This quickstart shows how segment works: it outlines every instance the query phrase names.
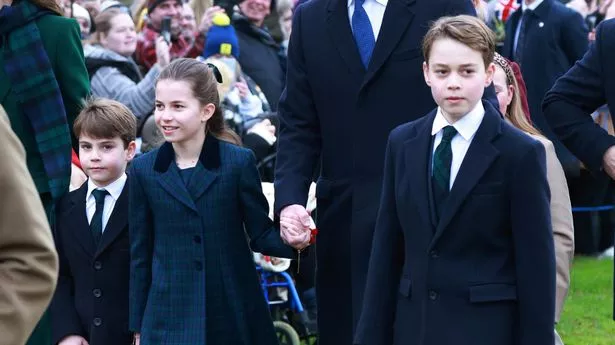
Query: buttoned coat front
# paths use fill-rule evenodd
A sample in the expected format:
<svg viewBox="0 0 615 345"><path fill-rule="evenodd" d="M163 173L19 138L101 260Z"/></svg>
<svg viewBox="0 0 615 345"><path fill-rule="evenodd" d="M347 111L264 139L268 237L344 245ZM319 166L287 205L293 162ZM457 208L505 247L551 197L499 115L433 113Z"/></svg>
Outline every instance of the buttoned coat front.
<svg viewBox="0 0 615 345"><path fill-rule="evenodd" d="M281 257L291 257L295 252L283 243L268 216L268 204L262 192L254 157L250 151L221 141L208 134L198 163L186 185L174 160L174 152L171 144L165 143L161 148L136 159L130 170L130 229L131 255L130 310L130 329L141 334L141 344L190 345L212 344L255 345L272 345L277 343L270 315L259 284L250 249L266 254Z"/></svg>

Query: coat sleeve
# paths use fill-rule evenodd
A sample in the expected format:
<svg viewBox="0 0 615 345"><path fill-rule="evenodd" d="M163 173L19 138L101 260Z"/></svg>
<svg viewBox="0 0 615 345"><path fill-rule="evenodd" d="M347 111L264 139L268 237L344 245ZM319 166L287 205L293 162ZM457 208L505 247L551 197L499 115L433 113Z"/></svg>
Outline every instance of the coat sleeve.
<svg viewBox="0 0 615 345"><path fill-rule="evenodd" d="M62 244L62 235L67 230L64 226L62 222L59 222L54 230L54 237L59 259L59 275L56 290L52 299L50 307L52 327L52 344L57 344L64 338L70 335L77 335L85 337L86 335L81 326L74 302L74 284L72 274L68 260L64 254L64 250ZM58 214L62 214L62 210L58 208Z"/></svg>
<svg viewBox="0 0 615 345"><path fill-rule="evenodd" d="M511 209L512 235L517 281L518 317L518 344L529 345L554 344L555 286L555 258L550 212L550 194L546 174L546 160L544 146L540 143L535 141L518 162L516 171L512 174L511 195L510 205Z"/></svg>
<svg viewBox="0 0 615 345"><path fill-rule="evenodd" d="M384 178L379 210L376 223L364 297L363 308L354 343L362 345L387 345L393 343L393 328L395 316L396 303L404 254L403 245L403 235L401 225L399 221L395 196L395 174L396 170L395 159L395 146L392 142L392 134L388 142L385 157Z"/></svg>
<svg viewBox="0 0 615 345"><path fill-rule="evenodd" d="M140 82L136 83L120 72L117 68L111 67L103 67L98 70L91 81L92 91L95 95L113 99L127 106L139 120L143 120L154 110L155 96L155 86L156 80L161 71L159 65L155 64Z"/></svg>
<svg viewBox="0 0 615 345"><path fill-rule="evenodd" d="M253 251L268 255L277 257L292 258L296 257L294 249L283 242L280 236L279 230L275 228L273 223L269 217L269 205L262 191L262 185L256 168L254 155L250 152L247 152L246 158L246 163L243 167L240 178L240 188L241 212L245 228L250 240L250 246Z"/></svg>
<svg viewBox="0 0 615 345"><path fill-rule="evenodd" d="M58 273L58 259L48 221L37 190L26 166L25 152L19 140L10 128L6 114L0 105L0 163L0 344L24 344L50 302L56 285Z"/></svg>
<svg viewBox="0 0 615 345"><path fill-rule="evenodd" d="M596 42L592 44L582 59L575 64L564 76L559 79L545 97L542 107L543 111L553 130L571 152L581 160L591 171L598 171L602 168L603 156L607 149L615 144L615 138L611 136L592 120L590 114L606 103L605 88L605 73L602 66L607 62L603 57L610 52L603 51L604 39L612 39L615 35L606 38L604 34L606 23L611 24L611 31L615 31L613 23L603 22L597 28Z"/></svg>
<svg viewBox="0 0 615 345"><path fill-rule="evenodd" d="M147 166L144 164L139 167L136 160L130 168L129 177L129 224L130 254L131 258L130 265L129 308L130 312L129 319L129 326L130 330L136 333L140 333L141 329L142 321L152 280L152 273L151 268L152 264L154 232L153 227L153 214L148 202L147 195L141 181L139 168Z"/></svg>
<svg viewBox="0 0 615 345"><path fill-rule="evenodd" d="M572 262L574 254L574 229L569 192L567 183L563 169L557 157L553 144L549 141L545 141L547 178L551 194L550 208L551 212L551 219L553 231L556 269L556 307L555 322L559 321L564 302L568 292L570 281L570 266Z"/></svg>
<svg viewBox="0 0 615 345"><path fill-rule="evenodd" d="M308 191L321 150L321 137L320 126L313 98L313 91L307 75L303 43L303 35L309 35L309 31L303 32L302 25L302 6L298 7L294 17L288 55L287 82L279 103L278 111L280 123L275 179L275 199L274 214L278 215L283 207L295 204L306 206Z"/></svg>
<svg viewBox="0 0 615 345"><path fill-rule="evenodd" d="M74 19L67 19L67 23L66 27L62 29L58 28L59 35L57 39L56 55L53 60L54 62L54 70L62 96L69 126L72 135L72 130L74 121L81 110L85 99L90 95L90 82L88 73L86 68L82 45L80 38L80 31L79 26ZM75 141L72 147L76 147Z"/></svg>

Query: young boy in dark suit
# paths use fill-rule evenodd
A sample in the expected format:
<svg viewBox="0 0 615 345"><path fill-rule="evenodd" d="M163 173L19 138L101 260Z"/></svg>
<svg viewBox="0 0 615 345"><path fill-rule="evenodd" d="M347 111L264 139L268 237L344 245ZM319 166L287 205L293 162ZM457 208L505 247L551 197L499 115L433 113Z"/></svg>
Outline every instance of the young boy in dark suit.
<svg viewBox="0 0 615 345"><path fill-rule="evenodd" d="M485 87L491 83L494 72L493 60L495 45L493 33L477 18L468 16L444 17L434 23L424 39L424 76L439 107L423 118L400 126L391 132L386 153L383 190L371 256L363 312L356 336L356 343L366 345L432 345L455 344L490 345L553 345L555 275L553 240L551 227L545 153L542 145L506 123L495 108L481 99Z"/></svg>
<svg viewBox="0 0 615 345"><path fill-rule="evenodd" d="M60 259L60 270L58 284L51 306L53 333L53 344L68 345L88 345L130 344L133 338L128 328L128 292L130 264L128 230L128 195L126 167L135 154L136 119L130 110L120 103L110 100L89 100L74 123L74 132L79 141L79 156L81 164L89 178L81 187L62 198L57 208L57 222L55 240Z"/></svg>

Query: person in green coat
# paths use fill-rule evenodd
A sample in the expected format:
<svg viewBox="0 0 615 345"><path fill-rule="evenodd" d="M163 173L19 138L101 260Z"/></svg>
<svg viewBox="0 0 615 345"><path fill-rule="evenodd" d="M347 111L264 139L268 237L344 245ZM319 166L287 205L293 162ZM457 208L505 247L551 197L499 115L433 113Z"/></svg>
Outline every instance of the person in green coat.
<svg viewBox="0 0 615 345"><path fill-rule="evenodd" d="M25 148L28 169L34 181L51 225L54 221L53 203L68 191L71 169L71 148L74 141L71 135L73 122L79 111L83 101L89 94L89 79L85 65L79 27L75 20L63 17L61 7L53 0L0 0L0 104L5 108L13 130ZM27 345L50 345L51 339L48 316L44 315L28 341Z"/></svg>

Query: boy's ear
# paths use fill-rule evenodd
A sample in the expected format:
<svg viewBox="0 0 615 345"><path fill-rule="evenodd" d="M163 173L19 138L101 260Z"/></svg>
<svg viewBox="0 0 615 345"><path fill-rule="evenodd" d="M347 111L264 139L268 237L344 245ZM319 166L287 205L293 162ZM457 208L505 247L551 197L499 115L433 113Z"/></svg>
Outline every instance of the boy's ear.
<svg viewBox="0 0 615 345"><path fill-rule="evenodd" d="M133 159L136 153L136 143L135 141L131 141L128 145L126 149L127 153L127 160L130 161Z"/></svg>
<svg viewBox="0 0 615 345"><path fill-rule="evenodd" d="M423 68L423 72L425 81L428 86L431 87L431 84L429 76L429 67L426 61L424 61L422 66Z"/></svg>
<svg viewBox="0 0 615 345"><path fill-rule="evenodd" d="M496 68L494 63L491 63L487 66L486 73L485 87L487 87L492 84L495 72L495 68Z"/></svg>

